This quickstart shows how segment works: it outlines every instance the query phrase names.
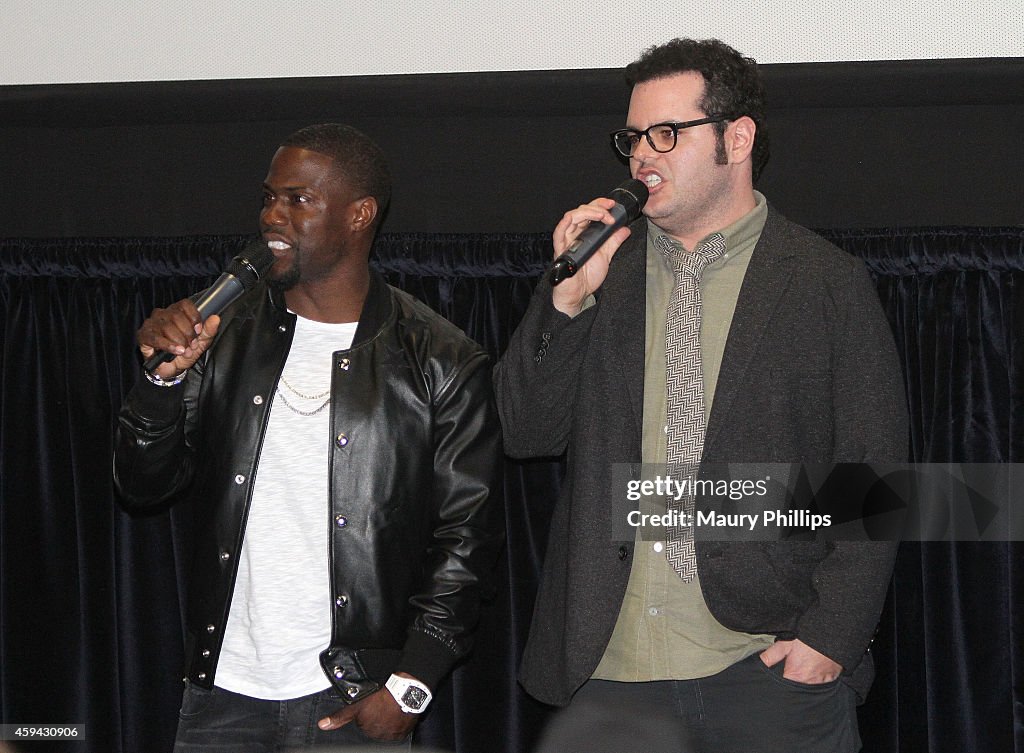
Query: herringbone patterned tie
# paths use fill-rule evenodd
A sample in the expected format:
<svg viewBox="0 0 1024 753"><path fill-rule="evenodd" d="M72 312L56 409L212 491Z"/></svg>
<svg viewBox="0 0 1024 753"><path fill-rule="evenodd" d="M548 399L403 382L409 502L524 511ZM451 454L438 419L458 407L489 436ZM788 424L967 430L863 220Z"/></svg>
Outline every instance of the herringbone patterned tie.
<svg viewBox="0 0 1024 753"><path fill-rule="evenodd" d="M704 414L702 361L700 343L701 306L700 281L704 268L726 254L725 236L717 233L710 236L689 253L662 234L657 240L657 246L665 256L674 272L675 283L666 317L667 425L667 473L676 481L695 477L702 455L706 423ZM684 582L691 582L696 572L693 525L668 527L666 554L668 560ZM691 522L696 498L687 492L679 501L669 497L670 511L689 513Z"/></svg>

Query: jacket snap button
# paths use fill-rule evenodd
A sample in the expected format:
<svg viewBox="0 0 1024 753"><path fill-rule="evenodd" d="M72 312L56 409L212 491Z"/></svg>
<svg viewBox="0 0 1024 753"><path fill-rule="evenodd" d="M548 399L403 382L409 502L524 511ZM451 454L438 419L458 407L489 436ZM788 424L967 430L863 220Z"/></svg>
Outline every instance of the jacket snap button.
<svg viewBox="0 0 1024 753"><path fill-rule="evenodd" d="M343 679L345 675L345 670L338 666L333 666L333 674L336 679Z"/></svg>
<svg viewBox="0 0 1024 753"><path fill-rule="evenodd" d="M344 607L348 605L349 599L346 595L338 595L335 600L335 604L339 607Z"/></svg>
<svg viewBox="0 0 1024 753"><path fill-rule="evenodd" d="M624 561L628 557L629 551L627 547L623 545L619 548L618 552L618 556L620 560Z"/></svg>
<svg viewBox="0 0 1024 753"><path fill-rule="evenodd" d="M245 476L241 474L239 474L235 476L234 480L236 484L240 485L244 483L245 481Z"/></svg>
<svg viewBox="0 0 1024 753"><path fill-rule="evenodd" d="M349 370L351 362L349 358L342 358L339 362L339 368L346 371Z"/></svg>
<svg viewBox="0 0 1024 753"><path fill-rule="evenodd" d="M215 632L216 627L212 624L208 624L206 628L207 633L211 634Z"/></svg>
<svg viewBox="0 0 1024 753"><path fill-rule="evenodd" d="M200 673L198 674L198 678L200 681L204 681L206 678L206 673Z"/></svg>
<svg viewBox="0 0 1024 753"><path fill-rule="evenodd" d="M337 515L335 518L336 525L340 528L344 528L348 524L347 518L343 515Z"/></svg>
<svg viewBox="0 0 1024 753"><path fill-rule="evenodd" d="M230 553L226 551L222 551L220 554L220 558L222 561L226 561L230 559Z"/></svg>
<svg viewBox="0 0 1024 753"><path fill-rule="evenodd" d="M355 698L358 694L358 688L354 687L349 687L346 692L349 697Z"/></svg>
<svg viewBox="0 0 1024 753"><path fill-rule="evenodd" d="M263 397L259 395L257 395L253 397L253 403L256 405L262 405L263 403Z"/></svg>
<svg viewBox="0 0 1024 753"><path fill-rule="evenodd" d="M349 439L346 434L340 433L336 439L336 443L338 447L343 448L349 443Z"/></svg>
<svg viewBox="0 0 1024 753"><path fill-rule="evenodd" d="M209 649L206 649L202 651L202 657L205 658L209 658L211 653Z"/></svg>

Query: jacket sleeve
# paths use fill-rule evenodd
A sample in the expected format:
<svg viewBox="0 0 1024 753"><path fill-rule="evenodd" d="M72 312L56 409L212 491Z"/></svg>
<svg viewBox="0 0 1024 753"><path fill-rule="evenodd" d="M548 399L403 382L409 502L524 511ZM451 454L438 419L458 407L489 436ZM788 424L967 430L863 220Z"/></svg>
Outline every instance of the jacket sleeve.
<svg viewBox="0 0 1024 753"><path fill-rule="evenodd" d="M189 439L196 427L196 401L202 379L202 366L196 363L182 384L171 387L158 386L141 377L125 398L119 414L114 447L114 479L116 487L128 504L139 506L156 505L190 485L194 471L194 450Z"/></svg>
<svg viewBox="0 0 1024 753"><path fill-rule="evenodd" d="M837 325L833 352L834 460L839 463L904 463L908 458L908 423L904 383L891 329L882 310L876 290L862 264L858 260L850 267L845 308ZM872 639L890 582L898 541L838 541L813 573L813 585L819 599L799 617L797 633L801 640L850 670L859 664Z"/></svg>
<svg viewBox="0 0 1024 753"><path fill-rule="evenodd" d="M435 403L434 434L433 528L421 587L409 599L414 613L398 668L433 687L470 648L472 634L478 620L481 596L488 591L504 528L501 434L495 407L488 358L479 351L442 387Z"/></svg>
<svg viewBox="0 0 1024 753"><path fill-rule="evenodd" d="M590 332L599 302L571 318L553 307L551 286L545 277L540 281L524 316L494 372L496 398L503 430L505 452L512 457L522 458L559 455L565 451L569 438L577 395L578 373L583 362Z"/></svg>

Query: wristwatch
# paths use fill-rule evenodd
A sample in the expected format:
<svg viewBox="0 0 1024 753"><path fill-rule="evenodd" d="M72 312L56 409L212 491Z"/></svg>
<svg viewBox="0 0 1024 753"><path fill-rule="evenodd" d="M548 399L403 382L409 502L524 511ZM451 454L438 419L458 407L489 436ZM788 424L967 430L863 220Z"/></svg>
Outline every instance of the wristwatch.
<svg viewBox="0 0 1024 753"><path fill-rule="evenodd" d="M432 696L427 686L416 680L392 674L387 681L385 686L394 698L403 712L411 714L418 714L423 712L431 700Z"/></svg>

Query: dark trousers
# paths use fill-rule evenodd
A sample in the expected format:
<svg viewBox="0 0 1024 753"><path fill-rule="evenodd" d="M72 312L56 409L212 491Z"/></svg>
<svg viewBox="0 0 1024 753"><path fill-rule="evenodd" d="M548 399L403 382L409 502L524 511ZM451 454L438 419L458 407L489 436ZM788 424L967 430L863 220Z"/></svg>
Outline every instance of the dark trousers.
<svg viewBox="0 0 1024 753"><path fill-rule="evenodd" d="M583 685L568 708L552 722L543 739L538 753L597 753L642 750L646 753L855 753L861 747L856 718L856 694L840 680L820 685L807 685L782 678L782 663L768 669L756 654L710 677L695 680L628 683L592 680Z"/></svg>
<svg viewBox="0 0 1024 753"><path fill-rule="evenodd" d="M317 727L317 721L345 705L335 689L331 689L292 700L274 701L257 699L216 688L206 690L190 683L185 686L174 753L274 753L305 748L333 746L341 747L362 746L369 749L411 750L411 738L397 742L378 742L363 735L354 722L336 730L324 731Z"/></svg>

